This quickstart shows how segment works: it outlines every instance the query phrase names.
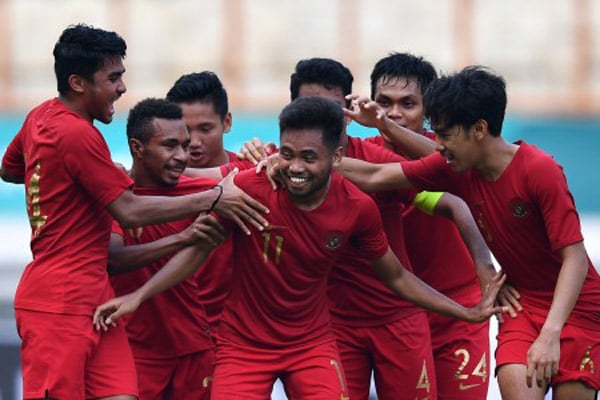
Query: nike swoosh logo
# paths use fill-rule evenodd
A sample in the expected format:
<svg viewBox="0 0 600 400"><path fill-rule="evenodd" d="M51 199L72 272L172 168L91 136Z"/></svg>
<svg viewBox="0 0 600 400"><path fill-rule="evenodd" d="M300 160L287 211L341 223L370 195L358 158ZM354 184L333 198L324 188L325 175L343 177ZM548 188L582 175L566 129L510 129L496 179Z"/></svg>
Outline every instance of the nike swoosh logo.
<svg viewBox="0 0 600 400"><path fill-rule="evenodd" d="M462 390L466 390L482 385L480 384L473 384L465 385L461 383L460 385L459 383L459 389Z"/></svg>

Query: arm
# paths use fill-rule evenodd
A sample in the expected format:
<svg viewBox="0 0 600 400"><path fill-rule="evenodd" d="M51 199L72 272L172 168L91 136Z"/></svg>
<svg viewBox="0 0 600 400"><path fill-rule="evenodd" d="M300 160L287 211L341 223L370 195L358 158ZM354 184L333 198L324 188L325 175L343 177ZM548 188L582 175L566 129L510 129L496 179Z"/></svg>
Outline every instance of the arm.
<svg viewBox="0 0 600 400"><path fill-rule="evenodd" d="M146 266L178 251L201 240L212 240L204 235L202 230L204 221L204 215L201 215L188 227L184 230L151 242L126 246L123 238L120 234L112 233L109 246L108 271L112 275L124 273Z"/></svg>
<svg viewBox="0 0 600 400"><path fill-rule="evenodd" d="M175 220L193 216L213 208L218 214L235 222L247 234L251 234L245 223L249 223L260 230L267 225L267 221L259 213L268 213L268 209L264 206L250 197L235 185L233 178L237 171L235 170L218 183L223 188L222 196L218 187L203 192L182 196L138 196L127 190L108 205L107 209L116 220L125 228L135 227Z"/></svg>
<svg viewBox="0 0 600 400"><path fill-rule="evenodd" d="M223 179L223 176L220 167L200 168L187 167L184 171L184 175L189 177L196 178L206 178L218 180Z"/></svg>
<svg viewBox="0 0 600 400"><path fill-rule="evenodd" d="M411 188L411 184L404 174L400 163L376 164L366 162L361 160L345 157L343 157L341 162L337 169L338 172L355 184L363 191L368 193L382 191L386 191L398 189L406 189Z"/></svg>
<svg viewBox="0 0 600 400"><path fill-rule="evenodd" d="M551 377L557 373L560 356L560 333L576 302L588 272L589 265L583 242L579 242L565 247L559 251L562 261L561 269L557 281L551 306L539 335L530 348L527 355L527 385L531 388L534 375L538 386L542 387L543 381L550 383Z"/></svg>
<svg viewBox="0 0 600 400"><path fill-rule="evenodd" d="M427 137L412 131L397 124L386 115L376 102L367 97L362 97L354 95L350 95L346 97L352 100L352 109L344 109L345 115L364 126L377 128L384 139L392 144L395 150L412 159L417 159L428 155L434 152L435 143Z"/></svg>
<svg viewBox="0 0 600 400"><path fill-rule="evenodd" d="M173 256L155 275L142 286L132 293L112 299L96 308L93 318L93 322L97 329L106 329L122 316L134 312L142 302L165 290L169 289L194 273L206 259L216 244L222 242L225 237L225 229L211 216L205 215L203 232L210 240L199 241L196 245L186 247Z"/></svg>
<svg viewBox="0 0 600 400"><path fill-rule="evenodd" d="M382 258L371 261L374 267L385 285L403 298L419 306L438 313L472 322L480 322L485 320L495 313L502 312L503 308L494 306L495 297L506 276L502 274L497 274L485 291L479 304L473 308L468 309L450 299L429 286L409 271L404 268L389 248Z"/></svg>
<svg viewBox="0 0 600 400"><path fill-rule="evenodd" d="M484 240L476 224L468 207L464 201L458 197L448 193L444 193L439 199L433 209L433 214L442 216L452 220L455 224L470 254L475 266L475 270L478 277L482 294L484 289L491 281L495 275L496 271L491 258L491 253ZM522 307L518 301L519 297L518 291L508 284L504 284L500 291L498 298L499 303L507 308L509 315L514 318L516 314L515 310L522 311ZM423 209L421 205L415 204L421 209ZM427 208L423 210L427 213Z"/></svg>

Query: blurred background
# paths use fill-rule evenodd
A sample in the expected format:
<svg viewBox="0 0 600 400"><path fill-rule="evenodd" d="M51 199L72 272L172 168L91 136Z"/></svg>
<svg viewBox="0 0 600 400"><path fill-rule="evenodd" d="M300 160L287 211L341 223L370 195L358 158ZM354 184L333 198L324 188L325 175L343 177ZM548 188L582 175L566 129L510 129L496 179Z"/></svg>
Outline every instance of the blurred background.
<svg viewBox="0 0 600 400"><path fill-rule="evenodd" d="M232 132L225 136L226 148L236 151L244 141L255 136L277 142L277 113L289 100L289 77L298 59L317 57L336 58L351 69L355 78L354 92L369 95L369 75L375 62L393 51L408 52L425 57L442 73L450 73L470 64L484 64L506 78L509 101L504 134L509 140L524 139L554 155L564 169L581 215L587 250L597 267L600 263L600 179L596 172L600 142L600 1L590 0L435 0L368 0L0 0L0 149L1 155L19 128L27 111L42 101L56 95L52 48L66 25L82 22L118 32L128 43L125 81L129 90L116 105L118 113L112 125L98 125L108 141L115 160L130 165L125 136L125 120L129 107L147 96L162 97L180 75L194 71L215 70L228 90L234 121ZM20 398L19 343L13 320L12 299L21 271L31 257L28 246L29 236L22 186L0 183L0 360L0 400ZM360 136L376 134L353 123L348 132ZM497 388L492 379L489 399L498 399ZM274 398L282 397L277 390Z"/></svg>

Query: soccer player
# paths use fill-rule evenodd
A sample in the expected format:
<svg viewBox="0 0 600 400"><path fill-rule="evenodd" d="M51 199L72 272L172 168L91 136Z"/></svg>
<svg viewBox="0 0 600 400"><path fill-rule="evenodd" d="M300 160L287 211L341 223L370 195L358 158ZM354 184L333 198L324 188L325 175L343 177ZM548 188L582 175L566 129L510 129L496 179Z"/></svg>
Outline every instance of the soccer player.
<svg viewBox="0 0 600 400"><path fill-rule="evenodd" d="M380 281L375 273L369 267L369 260L363 258L356 251L348 250L338 262L329 277L329 297L334 327L348 384L350 397L354 399L368 399L372 372L374 377L377 394L380 399L395 399L406 396L412 398L430 396L436 399L438 390L427 316L423 311L411 304L394 296ZM384 223L384 229L393 252L406 267L410 267L405 241L402 214L414 202L422 210L455 219L464 231L477 231L476 226L463 202L448 194L422 193L415 197L414 191L401 190L381 193L374 196ZM353 78L347 67L332 59L313 58L299 61L291 78L290 89L292 99L309 95L316 95L330 98L343 107L349 105L345 97L351 93ZM345 129L342 134L343 151L344 155L378 163L403 161L403 158L361 139L347 135ZM452 223L447 222L453 229L450 239L454 238L460 240L458 250L453 249L450 255L458 254L463 257L455 261L465 263L458 271L471 268L467 279L471 279L477 284L473 262ZM494 273L490 258L482 239L477 235L484 249L474 252L488 281ZM485 364L473 369L480 375L474 377L482 387L487 377ZM244 148L246 154L262 155L255 139ZM479 289L477 285L477 298L459 298L475 305L479 298ZM455 260L438 260L440 269L446 267ZM478 331L477 326L464 328L468 332ZM487 352L484 348L480 353L476 365ZM455 374L461 364L453 364ZM400 382L396 376L404 376Z"/></svg>
<svg viewBox="0 0 600 400"><path fill-rule="evenodd" d="M437 290L463 305L477 304L481 295L479 281L471 257L454 224L446 218L428 215L411 206L403 214L404 236L405 245L414 273ZM428 312L439 399L487 399L489 379L489 325L487 321L481 324L471 324L455 319ZM410 158L403 146L394 145L399 129L393 130L392 122L399 126L433 139L435 134L425 131L424 123L423 95L437 74L432 64L422 58L406 53L393 53L375 63L371 76L371 98L383 112L388 121L383 118L378 122L383 134L366 139ZM434 151L432 144L430 153Z"/></svg>
<svg viewBox="0 0 600 400"><path fill-rule="evenodd" d="M190 140L188 166L196 168L216 167L230 162L236 159L235 153L224 150L223 135L231 130L232 122L232 116L229 110L227 93L216 73L208 71L198 73L192 73L181 76L168 91L166 98L178 104L183 109L183 120L190 134ZM206 310L212 334L215 338L224 301L229 290L233 264L231 239L228 237L210 256L206 263L208 267L203 269L197 274L199 297Z"/></svg>
<svg viewBox="0 0 600 400"><path fill-rule="evenodd" d="M534 146L523 142L509 143L502 138L501 132L506 106L505 80L483 67L473 66L432 83L424 98L425 112L436 135L436 153L417 161L379 165L349 159L343 161L339 170L364 190L383 190L412 186L436 190L448 190L461 196L468 204L486 241L508 277L508 281L518 290L523 311L500 324L496 354L497 375L503 399L542 399L547 389L552 386L554 399L594 399L600 386L600 369L595 367L600 356L600 279L585 250L578 215L561 167L548 155Z"/></svg>
<svg viewBox="0 0 600 400"><path fill-rule="evenodd" d="M127 90L123 80L126 43L115 33L84 25L74 25L64 30L54 48L55 68L59 96L43 103L30 112L21 129L9 145L2 161L1 178L6 181L25 184L28 214L32 230L31 247L34 259L23 272L15 297L17 329L22 340L21 353L24 398L66 398L73 399L96 398L131 399L138 395L135 368L124 328L120 327L104 334L95 331L89 321L95 307L113 295L106 270L112 214L125 228L193 216L214 206L217 211L238 221L248 230L247 223L259 227L266 222L259 214L266 209L233 185L233 175L222 181L223 195L219 187L200 193L178 197L137 196L130 191L131 179L111 161L108 148L101 134L93 125L94 119L109 124L114 114L114 102ZM209 216L205 221L210 227L216 221Z"/></svg>
<svg viewBox="0 0 600 400"><path fill-rule="evenodd" d="M262 235L242 235L239 230L233 230L235 269L231 291L226 303L219 331L219 340L212 392L214 398L228 398L263 399L268 397L275 378L281 378L290 399L340 398L347 393L334 335L331 330L326 291L328 273L347 247L351 246L372 262L382 280L396 293L423 307L470 321L482 321L502 308L491 306L503 279L500 274L495 277L482 300L475 308L466 309L430 288L402 266L388 246L376 205L371 198L330 170L341 160L342 149L339 145L344 123L343 109L333 101L320 97L301 97L285 107L280 115L280 178L286 190L274 191L265 175L249 170L238 174L234 181L262 202L270 205L269 226ZM99 325L111 324L122 315L132 311L142 301L175 282L169 275L186 269L173 260L141 288L129 295L111 300L97 309L93 320Z"/></svg>
<svg viewBox="0 0 600 400"><path fill-rule="evenodd" d="M194 278L188 278L179 284L144 303L131 317L125 325L136 366L140 399L209 399L215 353L203 304L198 297L198 284ZM215 185L215 181L181 177L189 156L190 136L183 121L181 108L174 103L158 99L147 99L140 102L130 111L127 123L127 135L133 162L131 173L134 180L133 192L140 195L155 195L174 196L204 191ZM199 261L190 255L190 262L201 264L213 247L224 239L224 229L218 238L206 236L202 222L207 216L201 216L195 221L191 218L154 225L124 229L114 222L109 249L109 268L112 273L111 282L117 295L123 295L136 289L153 276L167 261L174 252L191 245L198 246Z"/></svg>

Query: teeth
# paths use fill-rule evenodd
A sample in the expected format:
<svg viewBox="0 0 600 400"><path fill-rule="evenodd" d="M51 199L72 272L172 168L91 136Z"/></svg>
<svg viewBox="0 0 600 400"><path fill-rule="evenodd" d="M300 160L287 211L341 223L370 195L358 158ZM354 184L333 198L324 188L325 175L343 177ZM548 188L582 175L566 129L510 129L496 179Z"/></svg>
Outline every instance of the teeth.
<svg viewBox="0 0 600 400"><path fill-rule="evenodd" d="M308 180L305 178L291 177L289 178L291 182L298 184L306 182Z"/></svg>

